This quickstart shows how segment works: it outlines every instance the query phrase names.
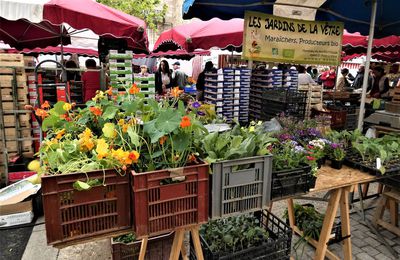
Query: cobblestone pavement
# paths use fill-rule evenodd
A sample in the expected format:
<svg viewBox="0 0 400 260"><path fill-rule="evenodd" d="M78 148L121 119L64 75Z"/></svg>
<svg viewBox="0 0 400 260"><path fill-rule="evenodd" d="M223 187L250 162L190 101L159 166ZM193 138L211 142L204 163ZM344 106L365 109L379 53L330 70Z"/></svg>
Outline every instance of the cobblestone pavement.
<svg viewBox="0 0 400 260"><path fill-rule="evenodd" d="M34 228L22 259L27 260L39 259L44 260L78 260L82 259L89 260L106 260L111 259L111 251L110 240L103 240L69 247L59 250L46 245L46 236L43 224ZM363 260L378 259L376 260L396 259L382 243L382 238L378 238L368 226L362 224L361 217L354 208L351 211L351 234L353 259L358 260ZM292 250L292 256L296 259L302 259L307 260L313 258L315 251L312 247L303 243L297 250ZM400 254L400 237L386 230L380 229L380 233L387 241L392 248ZM274 202L272 212L281 218L287 206L285 201ZM330 250L342 259L343 259L342 245L339 243L328 246ZM316 201L312 201L318 211L325 212L327 202ZM365 208L373 207L378 199L369 199L365 204ZM366 213L367 220L371 220L374 209L368 209ZM295 200L295 203L301 204L311 202L308 200ZM300 236L293 235L292 245L294 245ZM322 193L310 195L313 197L322 197L326 194ZM371 187L371 191L376 191L376 185ZM43 222L43 218L39 221Z"/></svg>
<svg viewBox="0 0 400 260"><path fill-rule="evenodd" d="M359 203L355 203L353 208L350 210L352 251L354 260L368 260L372 259L383 260L400 259L393 256L383 244L382 239L384 238L393 249L400 255L400 237L399 237L385 229L380 228L379 231L382 237L378 237L374 234L372 229L368 226L371 222L377 200L377 198L366 200L364 206L367 210L365 211L366 217L366 222L362 221L362 215L358 213ZM313 258L315 251L313 247L301 242L299 248L296 250L292 249L292 256L296 259L300 259L305 260ZM287 206L286 201L281 201L274 203L272 212L281 218ZM328 246L328 249L342 259L343 259L342 243L337 243ZM319 212L325 212L327 204L327 202L311 201ZM292 248L300 237L294 234L292 242ZM299 200L295 200L295 203L303 204L311 202L309 200ZM311 196L309 196L322 198L325 193L318 193ZM370 194L377 190L376 189L377 185L372 185L370 189ZM387 212L385 212L384 218L389 219Z"/></svg>

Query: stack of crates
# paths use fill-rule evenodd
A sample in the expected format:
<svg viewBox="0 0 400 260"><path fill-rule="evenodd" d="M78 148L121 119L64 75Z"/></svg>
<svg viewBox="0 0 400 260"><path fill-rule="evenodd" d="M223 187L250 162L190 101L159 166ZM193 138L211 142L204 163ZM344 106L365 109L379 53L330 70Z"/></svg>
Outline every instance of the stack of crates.
<svg viewBox="0 0 400 260"><path fill-rule="evenodd" d="M110 82L111 87L112 86L114 94L123 93L131 87L133 83L132 65L133 51L127 51L120 53L116 50L110 50L109 57Z"/></svg>
<svg viewBox="0 0 400 260"><path fill-rule="evenodd" d="M315 85L308 84L304 85L300 85L298 86L298 90L307 94L305 118L310 118L312 108L317 108L318 106L322 107L323 103L323 91L322 86L318 85Z"/></svg>
<svg viewBox="0 0 400 260"><path fill-rule="evenodd" d="M215 105L217 115L225 118L227 122L231 122L234 120L241 122L248 122L248 116L249 96L251 71L248 69L242 69L224 68L212 73L205 73L205 99L206 103L213 104Z"/></svg>
<svg viewBox="0 0 400 260"><path fill-rule="evenodd" d="M248 122L249 120L249 111L250 93L251 71L251 69L241 68L239 69L235 69L235 90L238 86L239 88L239 114L238 121L241 122Z"/></svg>
<svg viewBox="0 0 400 260"><path fill-rule="evenodd" d="M35 82L35 77L34 73L29 73L27 76L28 88L29 100L29 104L33 106L34 107L38 105L38 97L37 88ZM31 115L31 122L33 134L33 138L38 139L34 141L34 148L35 152L38 152L40 147L40 133L41 129L39 123L33 113Z"/></svg>
<svg viewBox="0 0 400 260"><path fill-rule="evenodd" d="M148 74L144 75L140 74L134 74L134 82L140 90L140 93L145 94L143 95L147 98L155 98L155 92L156 94L155 87L155 75L153 74Z"/></svg>
<svg viewBox="0 0 400 260"><path fill-rule="evenodd" d="M22 155L26 157L32 157L33 153L30 116L30 111L25 110L24 106L29 104L28 95L27 78L24 67L24 59L22 54L0 54L0 90L1 94L0 99L0 183L4 173L8 174L8 159L16 155Z"/></svg>
<svg viewBox="0 0 400 260"><path fill-rule="evenodd" d="M282 85L283 87L288 89L289 90L297 90L298 86L298 71L296 70L291 69L287 70L284 70L283 72L283 76L282 80L283 84Z"/></svg>
<svg viewBox="0 0 400 260"><path fill-rule="evenodd" d="M266 118L261 115L261 113L263 106L263 100L262 96L264 91L269 89L273 90L278 89L282 89L283 75L282 70L274 69L265 69L261 70L253 70L251 78L250 91L251 102L249 105L249 120L266 120Z"/></svg>

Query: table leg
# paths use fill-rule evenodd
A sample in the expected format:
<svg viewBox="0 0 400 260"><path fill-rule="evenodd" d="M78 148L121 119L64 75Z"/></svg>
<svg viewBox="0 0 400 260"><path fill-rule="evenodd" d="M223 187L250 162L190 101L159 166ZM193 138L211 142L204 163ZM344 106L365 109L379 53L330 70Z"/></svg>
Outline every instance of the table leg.
<svg viewBox="0 0 400 260"><path fill-rule="evenodd" d="M182 228L175 231L175 234L173 242L171 249L170 258L168 259L173 260L178 260L180 255L181 249L183 242L184 235L185 229Z"/></svg>
<svg viewBox="0 0 400 260"><path fill-rule="evenodd" d="M291 227L293 231L293 229L295 225L295 221L294 206L293 199L289 198L288 200L287 198L288 210L288 215L290 227Z"/></svg>
<svg viewBox="0 0 400 260"><path fill-rule="evenodd" d="M349 207L348 195L349 193L349 188L343 188L340 200L340 211L341 217L342 237L348 237L344 239L343 243L344 259L352 259L351 240L350 236L351 232L350 228Z"/></svg>
<svg viewBox="0 0 400 260"><path fill-rule="evenodd" d="M342 189L335 189L331 194L328 204L323 223L322 229L320 235L316 252L314 259L317 260L322 260L326 257L325 256L327 249L327 243L329 239L335 218L336 214L339 204L340 196L341 198Z"/></svg>
<svg viewBox="0 0 400 260"><path fill-rule="evenodd" d="M196 255L198 260L204 260L204 258L201 246L199 234L199 226L197 226L190 229L193 242L195 249Z"/></svg>
<svg viewBox="0 0 400 260"><path fill-rule="evenodd" d="M182 243L181 248L181 255L183 260L188 260L187 252L186 250L185 243Z"/></svg>
<svg viewBox="0 0 400 260"><path fill-rule="evenodd" d="M145 258L146 251L147 247L148 237L144 237L142 240L139 256L139 260L144 260Z"/></svg>

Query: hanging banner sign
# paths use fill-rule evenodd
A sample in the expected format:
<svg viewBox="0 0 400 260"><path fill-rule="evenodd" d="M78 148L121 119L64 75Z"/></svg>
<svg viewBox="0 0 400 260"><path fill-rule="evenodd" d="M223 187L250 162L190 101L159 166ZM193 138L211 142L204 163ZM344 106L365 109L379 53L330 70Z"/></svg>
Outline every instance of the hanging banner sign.
<svg viewBox="0 0 400 260"><path fill-rule="evenodd" d="M242 58L250 60L305 64L339 65L341 61L341 53L343 30L343 22L308 21L279 17L267 14L257 12L247 11L245 14Z"/></svg>

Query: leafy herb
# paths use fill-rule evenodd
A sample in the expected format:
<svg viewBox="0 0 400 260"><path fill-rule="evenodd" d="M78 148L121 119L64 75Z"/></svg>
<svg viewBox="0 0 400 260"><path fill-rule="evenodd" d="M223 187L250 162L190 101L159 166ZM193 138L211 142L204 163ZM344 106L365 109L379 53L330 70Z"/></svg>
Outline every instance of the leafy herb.
<svg viewBox="0 0 400 260"><path fill-rule="evenodd" d="M128 233L130 234L126 234L116 237L114 237L113 240L115 242L119 242L127 244L135 241L136 239L136 237L134 233Z"/></svg>
<svg viewBox="0 0 400 260"><path fill-rule="evenodd" d="M201 227L200 233L210 247L211 252L218 252L219 255L227 254L239 251L256 246L258 246L267 241L269 236L268 232L263 228L259 220L253 216L243 215L242 216L232 217L210 221Z"/></svg>

